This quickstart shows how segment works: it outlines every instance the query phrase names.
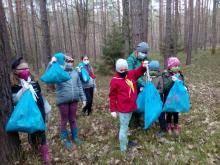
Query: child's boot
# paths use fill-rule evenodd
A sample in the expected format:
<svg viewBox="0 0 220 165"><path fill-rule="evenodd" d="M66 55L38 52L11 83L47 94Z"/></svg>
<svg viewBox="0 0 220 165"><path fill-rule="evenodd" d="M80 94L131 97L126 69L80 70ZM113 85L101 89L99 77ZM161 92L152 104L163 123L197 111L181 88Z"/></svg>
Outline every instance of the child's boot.
<svg viewBox="0 0 220 165"><path fill-rule="evenodd" d="M73 128L72 130L71 128L72 139L75 144L78 145L82 144L82 142L78 137L78 132L77 128Z"/></svg>
<svg viewBox="0 0 220 165"><path fill-rule="evenodd" d="M71 150L73 146L72 145L69 141L68 138L68 132L66 131L61 131L60 136L64 144L65 148L69 150L70 148Z"/></svg>
<svg viewBox="0 0 220 165"><path fill-rule="evenodd" d="M174 129L174 131L175 135L179 136L180 132L180 128L179 124L175 124Z"/></svg>
<svg viewBox="0 0 220 165"><path fill-rule="evenodd" d="M44 144L46 145L41 145L40 148L40 153L44 163L46 164L50 164L50 160L49 151L48 145Z"/></svg>

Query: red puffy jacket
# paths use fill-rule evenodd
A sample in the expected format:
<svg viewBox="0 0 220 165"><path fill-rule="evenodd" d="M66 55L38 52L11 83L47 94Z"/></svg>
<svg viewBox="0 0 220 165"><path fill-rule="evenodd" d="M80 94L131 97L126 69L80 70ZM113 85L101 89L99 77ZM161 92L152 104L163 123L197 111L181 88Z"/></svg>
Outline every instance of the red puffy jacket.
<svg viewBox="0 0 220 165"><path fill-rule="evenodd" d="M139 77L143 76L143 75L146 70L146 68L142 66L140 66L140 67L134 70L132 70L128 71L127 75L127 79L131 80L133 83L134 89L134 93L132 90L126 82L126 80L120 77L118 73L115 74L112 79L110 83L110 91L109 95L110 101L110 111L113 112L118 112L127 113L135 111L137 107L136 108L137 91L137 87L136 82Z"/></svg>

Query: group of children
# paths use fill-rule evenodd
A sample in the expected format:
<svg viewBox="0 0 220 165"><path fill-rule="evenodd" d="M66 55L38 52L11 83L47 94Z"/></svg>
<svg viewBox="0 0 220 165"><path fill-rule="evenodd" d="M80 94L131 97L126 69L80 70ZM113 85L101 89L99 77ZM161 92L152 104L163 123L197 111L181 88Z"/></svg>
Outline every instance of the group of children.
<svg viewBox="0 0 220 165"><path fill-rule="evenodd" d="M128 62L124 59L118 59L116 63L116 72L110 83L110 91L109 95L110 101L110 108L111 114L115 119L119 115L120 123L119 140L120 144L120 148L123 152L127 150L128 140L127 136L129 124L133 112L137 109L136 102L137 96L140 91L137 87L137 80L146 73L146 68L149 68L151 77L153 82L161 95L161 99L165 102L166 98L178 74L178 78L183 79L180 69L180 61L175 57L170 57L167 62L167 66L168 70L161 73L160 71L159 62L154 60L149 63L147 61L143 61L138 68L132 70L128 70ZM58 53L53 56L50 62L47 69L49 69L53 63L58 63L63 69L66 72L71 76L70 80L55 85L56 89L56 101L60 114L60 136L66 149L72 149L73 146L68 137L67 122L69 121L72 138L72 142L78 145L83 142L78 137L78 132L76 118L76 114L78 102L82 100L83 106L82 113L89 115L92 111L93 93L96 91L95 76L89 62L88 56L82 57L79 65L78 65L75 70L73 66L74 60L62 53ZM16 105L23 93L30 88L22 86L21 82L25 81L33 88L37 95L37 99L36 102L45 123L45 104L40 86L38 82L34 80L34 79L30 72L28 64L21 58L15 59L12 64L12 69L15 80L12 87L13 99L14 106ZM29 143L33 146L39 148L42 158L45 163L50 163L49 151L45 131L38 131L28 135ZM177 135L179 132L180 128L178 124L178 119L179 117L177 112L170 113L166 113L166 118L164 112L162 112L159 118L161 132L166 132L167 131L170 133L174 130ZM84 82L81 77L81 69L84 68L88 73L90 77L89 81ZM40 147L38 147L38 143L40 143Z"/></svg>
<svg viewBox="0 0 220 165"><path fill-rule="evenodd" d="M47 68L47 71L54 63L58 63L63 70L69 74L70 80L60 83L55 84L56 92L56 103L58 107L60 114L60 136L63 142L66 149L72 149L73 146L69 139L67 128L67 122L69 121L70 128L72 137L71 141L77 145L81 144L82 142L78 137L78 132L76 118L76 113L79 100L83 102L83 108L82 113L89 115L92 111L93 90L96 90L95 77L93 73L92 69L89 64L88 56L83 56L80 63L75 70L73 66L74 60L70 57L65 55L61 52L54 54ZM12 63L12 75L13 79L12 94L14 106L19 102L19 100L26 90L33 87L34 91L37 95L36 98L37 98L36 102L39 109L44 122L46 117L45 108L45 103L41 89L39 83L36 81L34 79L30 72L28 64L21 58L16 58ZM28 134L28 139L29 143L33 148L38 149L43 160L45 164L50 164L49 148L47 143L45 131L38 131L33 133ZM89 74L90 78L88 82L82 82L80 74L82 68L85 68ZM28 87L21 84L24 80L28 85Z"/></svg>
<svg viewBox="0 0 220 165"><path fill-rule="evenodd" d="M124 59L118 59L116 63L116 72L111 80L110 85L110 91L109 95L110 101L110 108L111 114L115 119L119 114L120 126L119 135L120 149L123 153L127 150L128 142L128 138L127 138L129 123L133 112L135 112L137 108L136 101L138 93L142 90L138 91L137 84L137 80L144 75L144 74L148 68L153 83L157 89L161 97L161 101L162 100L164 104L168 95L174 83L178 79L183 80L183 76L180 69L180 60L176 57L171 57L167 59L167 68L164 72L160 72L160 66L159 61L155 60L150 61L150 62L142 60L142 62L138 68L129 71L129 66L128 62ZM179 117L179 112L162 112L159 117L160 129L158 133L159 136L163 136L167 131L170 135L174 131L175 135L179 135L180 131L180 127L178 123Z"/></svg>

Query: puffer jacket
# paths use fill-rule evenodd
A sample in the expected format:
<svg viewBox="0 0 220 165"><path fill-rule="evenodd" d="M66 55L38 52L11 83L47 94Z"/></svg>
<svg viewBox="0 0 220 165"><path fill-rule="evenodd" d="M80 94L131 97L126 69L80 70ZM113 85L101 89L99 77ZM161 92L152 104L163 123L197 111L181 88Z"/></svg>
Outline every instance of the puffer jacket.
<svg viewBox="0 0 220 165"><path fill-rule="evenodd" d="M58 105L64 103L68 103L74 101L86 101L86 99L85 94L84 94L82 85L78 72L75 70L71 70L73 71L67 72L70 74L71 78L71 79L67 81L56 85L56 104Z"/></svg>

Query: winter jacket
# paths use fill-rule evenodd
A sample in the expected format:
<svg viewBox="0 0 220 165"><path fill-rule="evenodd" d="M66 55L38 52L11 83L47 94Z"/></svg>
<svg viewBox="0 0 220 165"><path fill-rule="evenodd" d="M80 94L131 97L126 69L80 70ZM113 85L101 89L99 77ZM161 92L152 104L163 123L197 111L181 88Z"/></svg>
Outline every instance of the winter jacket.
<svg viewBox="0 0 220 165"><path fill-rule="evenodd" d="M131 53L127 59L128 65L128 70L132 70L136 69L141 66L141 61L137 59L136 54L135 56L135 52L132 53L132 55ZM144 78L144 76L141 76L137 81L137 86L138 88L143 87L144 87L145 83ZM146 60L148 60L147 57Z"/></svg>
<svg viewBox="0 0 220 165"><path fill-rule="evenodd" d="M95 78L92 78L90 75L90 78L88 82L86 82L82 81L82 83L83 89L88 88L92 88L90 87L96 88L96 85ZM92 73L93 71L93 70L90 65L86 65L82 62L80 62L78 66L78 67L82 68L80 67L83 67L91 71Z"/></svg>
<svg viewBox="0 0 220 165"><path fill-rule="evenodd" d="M44 103L42 95L40 86L38 82L37 81L33 81L33 80L29 83L33 86L35 93L36 91L37 97L37 105L41 113L43 119L45 122L45 112ZM21 84L16 84L18 85L15 85L11 87L12 91L12 95L14 107L17 103L17 100L15 100L16 95L22 87Z"/></svg>
<svg viewBox="0 0 220 165"><path fill-rule="evenodd" d="M70 74L71 78L71 79L65 82L58 84L56 84L56 104L58 105L64 103L68 103L73 101L77 101L81 100L82 101L86 101L86 99L85 95L83 91L82 85L78 72L75 70L68 72Z"/></svg>
<svg viewBox="0 0 220 165"><path fill-rule="evenodd" d="M174 84L174 80L173 82L172 77L174 75L173 73L166 70L162 73L163 82L163 86L164 100L163 100L165 104L166 100L166 99L171 89ZM179 79L184 81L184 77L181 72L179 72L180 76Z"/></svg>
<svg viewBox="0 0 220 165"><path fill-rule="evenodd" d="M146 68L142 66L141 66L137 69L128 71L127 76L126 78L131 81L132 81L134 89L134 93L132 89L133 88L130 88L126 81L126 79L121 78L118 73L115 74L111 80L110 85L110 91L109 95L110 101L110 111L113 112L118 112L127 113L135 111L137 107L136 108L137 90L137 86L136 82L139 77L143 75L146 70Z"/></svg>

